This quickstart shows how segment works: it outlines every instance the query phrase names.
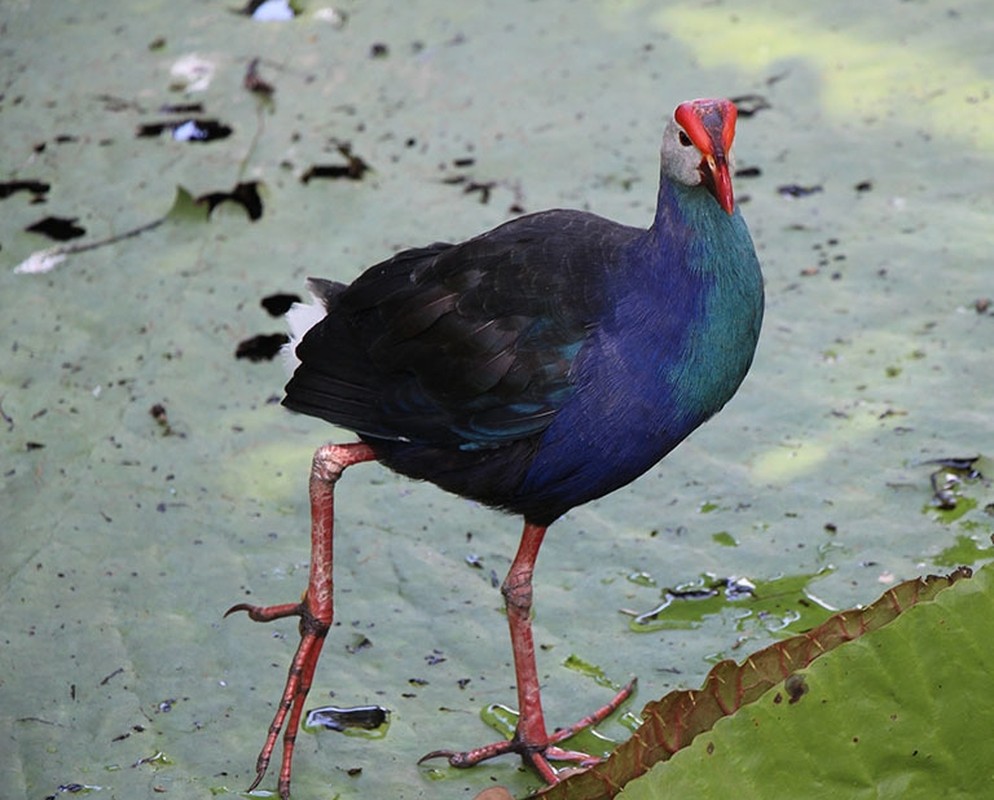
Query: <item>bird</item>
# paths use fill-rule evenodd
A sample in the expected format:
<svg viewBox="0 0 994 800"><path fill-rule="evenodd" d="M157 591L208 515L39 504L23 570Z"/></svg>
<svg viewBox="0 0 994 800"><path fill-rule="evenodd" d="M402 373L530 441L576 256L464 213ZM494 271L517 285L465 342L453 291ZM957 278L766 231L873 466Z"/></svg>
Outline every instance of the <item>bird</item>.
<svg viewBox="0 0 994 800"><path fill-rule="evenodd" d="M577 723L548 731L543 713L531 625L533 571L548 527L568 511L627 485L656 464L734 395L750 368L758 342L764 307L763 277L750 233L734 198L732 148L737 117L736 104L721 98L681 102L663 127L656 209L647 229L621 224L582 210L553 209L519 216L462 243L439 242L402 251L364 271L350 284L311 278L307 284L314 302L297 304L289 311L291 375L282 405L355 433L357 442L322 444L313 457L309 485L312 547L308 585L300 602L262 606L239 603L226 612L245 611L256 622L299 616L300 640L249 791L262 782L282 730L283 745L277 792L288 800L296 733L333 612L334 488L345 468L374 460L399 473L524 519L521 541L501 588L510 631L519 716L513 738L463 751L438 749L423 758L446 758L453 767L468 767L499 755L516 753L549 785L561 779L553 762L562 760L586 767L598 759L559 746L571 735L606 718L632 694L633 680L608 703Z"/></svg>

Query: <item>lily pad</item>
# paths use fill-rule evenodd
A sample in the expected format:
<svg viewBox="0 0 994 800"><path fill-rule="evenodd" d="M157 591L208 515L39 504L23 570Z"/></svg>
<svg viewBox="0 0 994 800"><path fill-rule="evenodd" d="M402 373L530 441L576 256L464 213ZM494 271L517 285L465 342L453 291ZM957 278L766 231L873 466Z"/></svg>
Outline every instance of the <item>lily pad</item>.
<svg viewBox="0 0 994 800"><path fill-rule="evenodd" d="M975 454L994 438L990 401L989 229L994 142L987 94L993 67L986 3L885 5L744 0L733 8L708 2L574 4L512 0L499 4L346 2L334 10L296 3L293 20L257 23L227 3L103 0L99 3L5 4L0 194L0 453L0 596L4 624L0 645L0 797L45 797L73 785L123 797L233 795L247 787L294 646L295 626L220 618L232 602L292 602L306 584L308 518L306 480L314 447L349 435L277 407L284 375L279 361L235 359L238 344L279 327L258 304L274 294L300 293L309 274L345 281L401 247L466 238L524 212L555 206L583 207L630 224L646 224L655 199L659 130L676 102L699 95L741 96L736 190L766 270L768 315L753 373L726 409L633 487L570 513L552 529L536 572L536 640L549 724L578 719L609 699L612 689L562 663L572 654L613 685L639 675L641 699L700 684L715 660L739 654L741 631L721 613L694 629L633 635L620 609L651 609L663 588L704 575L817 575L819 598L836 609L869 603L885 587L928 571L961 534L983 540L991 497L981 482L963 491L978 502L951 525L921 513L932 497L927 460ZM511 758L463 771L416 766L427 749L480 745L491 735L479 712L515 698L498 584L515 549L520 523L368 465L343 479L337 507L337 615L316 678L312 706L381 706L391 713L383 739L320 731L299 736L295 796L462 798L499 782L521 797L539 784ZM216 118L231 134L211 141L136 136L142 124ZM74 219L87 235L58 245L24 229L42 217ZM618 742L630 735L626 722L612 718L600 732ZM775 642L779 633L757 630L749 650ZM785 186L822 188L799 198L778 191Z"/></svg>

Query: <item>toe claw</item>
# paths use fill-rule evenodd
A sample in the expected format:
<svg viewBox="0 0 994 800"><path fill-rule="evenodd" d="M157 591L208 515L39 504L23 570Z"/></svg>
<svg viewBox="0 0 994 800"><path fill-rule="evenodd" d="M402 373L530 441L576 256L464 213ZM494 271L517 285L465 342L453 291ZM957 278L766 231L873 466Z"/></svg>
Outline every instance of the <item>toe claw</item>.
<svg viewBox="0 0 994 800"><path fill-rule="evenodd" d="M245 611L251 615L251 613L254 607L245 603L240 603L232 606L224 613L223 618L227 618L231 614L241 611Z"/></svg>
<svg viewBox="0 0 994 800"><path fill-rule="evenodd" d="M456 751L441 749L435 750L428 753L419 758L417 762L419 765L429 760L437 758L445 758L451 761L452 758L458 755Z"/></svg>
<svg viewBox="0 0 994 800"><path fill-rule="evenodd" d="M245 611L252 620L259 622L269 622L279 619L292 616L303 616L308 612L304 603L290 603L268 606L262 606L243 603L235 604L225 612L224 618L238 611Z"/></svg>

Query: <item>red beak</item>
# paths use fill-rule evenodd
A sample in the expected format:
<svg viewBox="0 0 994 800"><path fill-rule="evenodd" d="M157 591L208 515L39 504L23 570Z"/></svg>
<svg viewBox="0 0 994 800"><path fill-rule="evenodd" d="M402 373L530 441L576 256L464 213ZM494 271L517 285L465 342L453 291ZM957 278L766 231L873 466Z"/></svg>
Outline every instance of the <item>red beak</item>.
<svg viewBox="0 0 994 800"><path fill-rule="evenodd" d="M703 182L723 209L729 214L734 213L734 197L732 183L728 164L725 156L706 155L701 167Z"/></svg>
<svg viewBox="0 0 994 800"><path fill-rule="evenodd" d="M706 187L726 213L733 214L735 205L731 177L727 160L734 138L737 109L731 101L726 99L699 99L686 102L677 107L674 117L703 156L700 167L702 185Z"/></svg>

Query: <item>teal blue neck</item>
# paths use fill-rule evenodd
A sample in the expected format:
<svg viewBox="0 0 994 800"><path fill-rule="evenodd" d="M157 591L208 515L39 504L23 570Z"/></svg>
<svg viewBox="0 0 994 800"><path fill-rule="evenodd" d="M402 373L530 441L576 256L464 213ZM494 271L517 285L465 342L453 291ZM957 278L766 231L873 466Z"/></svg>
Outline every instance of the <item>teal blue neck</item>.
<svg viewBox="0 0 994 800"><path fill-rule="evenodd" d="M687 279L698 284L696 301L685 317L686 337L680 358L667 359L668 382L681 397L675 398L678 407L699 409L705 418L716 412L734 393L748 370L759 335L764 303L761 272L749 232L738 208L729 216L706 189L675 184L665 177L661 182L657 214L649 235L657 247L671 248L675 241L684 252L678 253L657 249L658 266L664 271L682 263L687 271ZM666 235L654 236L656 231L666 231Z"/></svg>

